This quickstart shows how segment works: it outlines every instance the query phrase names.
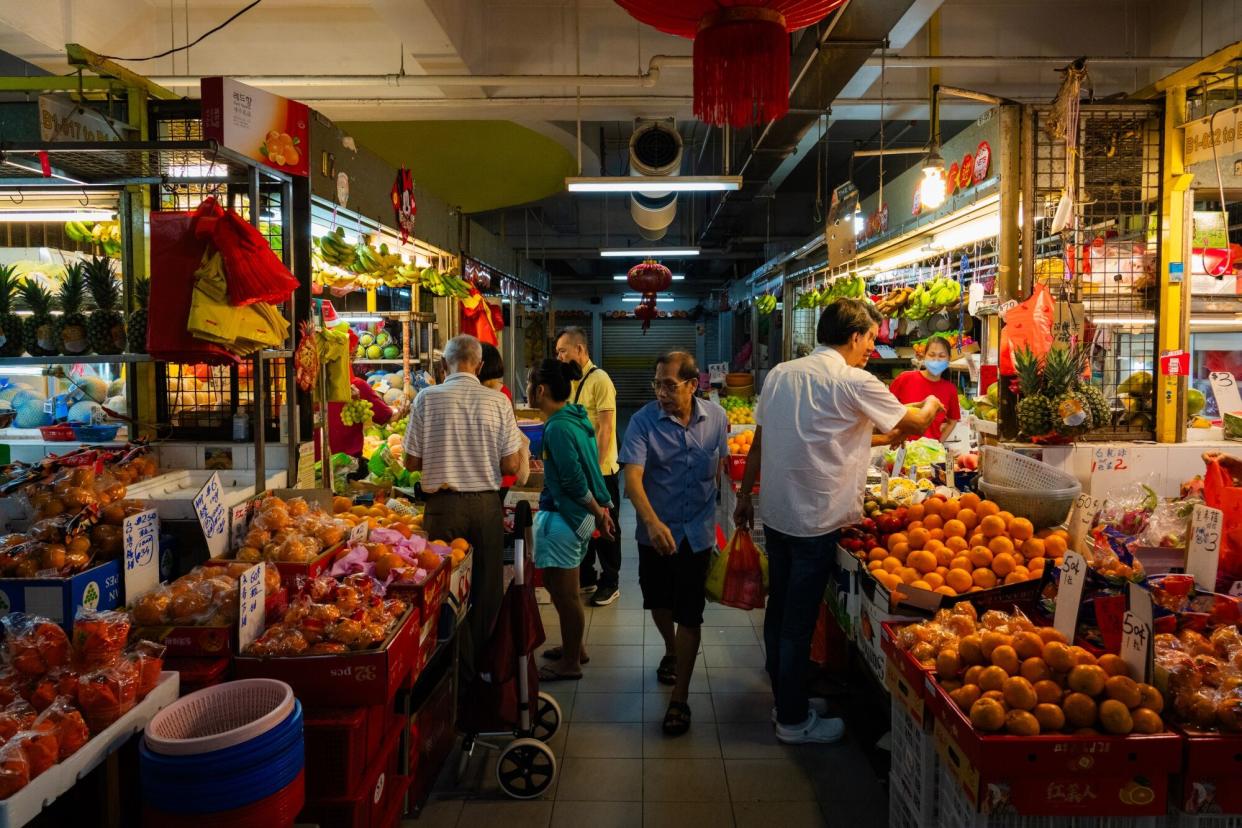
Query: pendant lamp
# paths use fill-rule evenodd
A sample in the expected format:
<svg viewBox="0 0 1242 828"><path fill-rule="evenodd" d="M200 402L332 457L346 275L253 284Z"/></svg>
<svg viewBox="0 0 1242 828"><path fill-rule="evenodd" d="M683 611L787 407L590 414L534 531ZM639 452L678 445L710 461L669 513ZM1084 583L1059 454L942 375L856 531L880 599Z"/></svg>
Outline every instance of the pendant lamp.
<svg viewBox="0 0 1242 828"><path fill-rule="evenodd" d="M694 113L698 119L711 125L741 127L781 118L788 110L790 33L819 22L846 0L616 0L632 17L663 32L693 39Z"/></svg>

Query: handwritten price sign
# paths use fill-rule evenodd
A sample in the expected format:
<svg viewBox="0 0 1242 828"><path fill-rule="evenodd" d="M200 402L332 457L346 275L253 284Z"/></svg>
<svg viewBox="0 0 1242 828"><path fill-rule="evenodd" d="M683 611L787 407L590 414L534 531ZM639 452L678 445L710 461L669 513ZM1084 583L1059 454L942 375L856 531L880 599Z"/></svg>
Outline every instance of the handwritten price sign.
<svg viewBox="0 0 1242 828"><path fill-rule="evenodd" d="M221 501L221 486L218 474L214 472L193 500L194 508L208 547L209 557L213 558L221 556L226 550L229 542L228 529L228 515Z"/></svg>
<svg viewBox="0 0 1242 828"><path fill-rule="evenodd" d="M123 523L124 581L126 601L131 602L155 588L159 581L158 553L159 521L157 512L152 509L125 518Z"/></svg>
<svg viewBox="0 0 1242 828"><path fill-rule="evenodd" d="M1186 572L1194 576L1196 583L1203 589L1214 591L1218 569L1222 527L1222 511L1202 505L1196 505L1193 510L1190 527L1190 541L1187 555Z"/></svg>
<svg viewBox="0 0 1242 828"><path fill-rule="evenodd" d="M241 547L249 528L253 505L253 501L248 501L232 507L230 511L230 548L235 550Z"/></svg>
<svg viewBox="0 0 1242 828"><path fill-rule="evenodd" d="M1216 400L1218 412L1222 415L1227 412L1234 412L1242 410L1242 395L1240 395L1234 375L1230 372L1211 372L1208 377Z"/></svg>
<svg viewBox="0 0 1242 828"><path fill-rule="evenodd" d="M1075 505L1075 514L1070 524L1071 536L1071 547L1082 552L1089 537L1089 531L1094 522L1095 517L1099 512L1102 505L1101 499L1087 493L1081 493L1077 499Z"/></svg>
<svg viewBox="0 0 1242 828"><path fill-rule="evenodd" d="M265 626L265 562L259 562L242 574L239 580L239 652L244 652L261 634Z"/></svg>
<svg viewBox="0 0 1242 828"><path fill-rule="evenodd" d="M1071 641L1074 639L1082 593L1087 571L1087 565L1082 555L1071 550L1065 554L1061 571L1055 606L1054 628Z"/></svg>
<svg viewBox="0 0 1242 828"><path fill-rule="evenodd" d="M1147 680L1147 656L1151 638L1151 629L1149 625L1140 620L1134 612L1127 611L1123 617L1122 634L1121 656L1129 668L1131 676L1142 677L1143 682Z"/></svg>
<svg viewBox="0 0 1242 828"><path fill-rule="evenodd" d="M1092 475L1098 472L1125 472L1131 469L1129 450L1124 447L1095 448L1091 466Z"/></svg>

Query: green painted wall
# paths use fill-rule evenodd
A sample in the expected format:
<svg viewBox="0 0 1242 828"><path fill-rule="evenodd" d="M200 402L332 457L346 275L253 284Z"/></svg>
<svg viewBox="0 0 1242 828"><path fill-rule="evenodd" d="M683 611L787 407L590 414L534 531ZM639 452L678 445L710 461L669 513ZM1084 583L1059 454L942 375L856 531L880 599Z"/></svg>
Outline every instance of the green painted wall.
<svg viewBox="0 0 1242 828"><path fill-rule="evenodd" d="M415 122L351 122L337 124L363 145L393 165L410 167L416 181L416 185L468 213L476 213L539 200L562 190L565 177L574 174L577 162L563 146L533 131L508 121L419 121Z"/></svg>

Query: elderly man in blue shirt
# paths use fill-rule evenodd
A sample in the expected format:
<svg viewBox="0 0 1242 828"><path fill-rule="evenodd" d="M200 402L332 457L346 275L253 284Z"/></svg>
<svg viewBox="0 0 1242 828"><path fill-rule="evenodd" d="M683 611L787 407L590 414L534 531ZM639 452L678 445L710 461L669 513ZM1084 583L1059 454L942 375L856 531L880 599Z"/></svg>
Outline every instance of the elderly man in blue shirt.
<svg viewBox="0 0 1242 828"><path fill-rule="evenodd" d="M720 406L695 397L700 372L692 355L675 350L658 359L653 387L657 398L632 416L619 457L625 468L625 489L636 510L638 521L639 577L643 600L665 642L665 654L656 673L661 683L674 685L663 725L665 734L682 735L690 728L691 712L687 702L690 681L700 642L705 603L704 588L711 552L715 542L715 508L720 467L727 454L728 417Z"/></svg>

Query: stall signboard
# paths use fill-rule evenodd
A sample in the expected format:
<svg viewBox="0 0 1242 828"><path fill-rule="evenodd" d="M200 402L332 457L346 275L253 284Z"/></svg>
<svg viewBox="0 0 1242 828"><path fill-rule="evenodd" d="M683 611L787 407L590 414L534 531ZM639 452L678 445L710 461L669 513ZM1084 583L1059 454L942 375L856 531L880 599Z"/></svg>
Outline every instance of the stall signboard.
<svg viewBox="0 0 1242 828"><path fill-rule="evenodd" d="M94 143L124 141L131 137L133 130L128 124L109 117L96 110L78 103L66 95L40 95L38 101L38 114L40 138L45 142L89 142Z"/></svg>
<svg viewBox="0 0 1242 828"><path fill-rule="evenodd" d="M309 110L306 105L221 77L208 77L201 80L203 135L227 148L284 173L307 177L309 170Z"/></svg>
<svg viewBox="0 0 1242 828"><path fill-rule="evenodd" d="M1242 104L1226 110L1220 110L1212 115L1189 122L1184 127L1184 164L1188 166L1202 162L1213 163L1218 160L1222 161L1242 150L1242 136L1238 135L1242 122Z"/></svg>

